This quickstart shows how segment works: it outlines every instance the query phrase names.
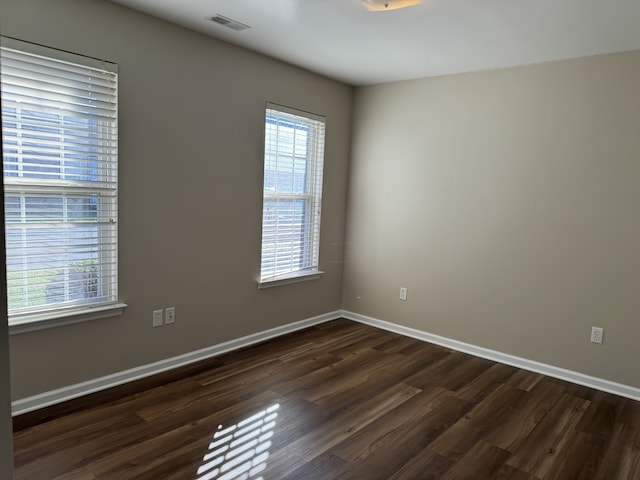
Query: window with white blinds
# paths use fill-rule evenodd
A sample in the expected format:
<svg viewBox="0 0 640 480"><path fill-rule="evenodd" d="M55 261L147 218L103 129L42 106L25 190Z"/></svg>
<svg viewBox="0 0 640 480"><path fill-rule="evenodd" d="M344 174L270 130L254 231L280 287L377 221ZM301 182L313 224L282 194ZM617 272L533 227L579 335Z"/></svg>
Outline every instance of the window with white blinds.
<svg viewBox="0 0 640 480"><path fill-rule="evenodd" d="M4 182L8 310L10 325L45 318L52 318L115 304L118 300L117 255L117 65L2 37L0 47L0 65L3 163Z"/></svg>
<svg viewBox="0 0 640 480"><path fill-rule="evenodd" d="M268 103L266 112L263 201L261 268L260 282L265 283L295 277L318 274L318 267L325 133L325 121L324 117Z"/></svg>

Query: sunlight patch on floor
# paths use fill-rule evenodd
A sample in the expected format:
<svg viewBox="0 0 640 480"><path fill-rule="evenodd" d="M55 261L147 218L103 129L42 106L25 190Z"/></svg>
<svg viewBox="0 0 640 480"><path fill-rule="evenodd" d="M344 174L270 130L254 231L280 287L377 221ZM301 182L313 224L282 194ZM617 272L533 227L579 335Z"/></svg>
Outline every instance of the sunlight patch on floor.
<svg viewBox="0 0 640 480"><path fill-rule="evenodd" d="M279 404L275 404L229 427L218 426L218 430L213 434L213 442L209 443L208 452L203 458L203 465L197 469L197 480L263 480L261 473L265 470L278 413Z"/></svg>

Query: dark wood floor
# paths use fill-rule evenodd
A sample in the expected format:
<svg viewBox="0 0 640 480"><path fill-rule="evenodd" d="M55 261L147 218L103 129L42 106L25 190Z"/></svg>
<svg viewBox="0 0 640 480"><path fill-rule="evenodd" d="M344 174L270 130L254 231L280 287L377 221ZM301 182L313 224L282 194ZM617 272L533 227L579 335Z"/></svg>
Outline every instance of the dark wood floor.
<svg viewBox="0 0 640 480"><path fill-rule="evenodd" d="M205 371L15 432L15 478L33 480L71 479L292 480L344 480L499 479L503 480L564 479L640 480L640 403L456 352L349 321L337 320L220 357Z"/></svg>

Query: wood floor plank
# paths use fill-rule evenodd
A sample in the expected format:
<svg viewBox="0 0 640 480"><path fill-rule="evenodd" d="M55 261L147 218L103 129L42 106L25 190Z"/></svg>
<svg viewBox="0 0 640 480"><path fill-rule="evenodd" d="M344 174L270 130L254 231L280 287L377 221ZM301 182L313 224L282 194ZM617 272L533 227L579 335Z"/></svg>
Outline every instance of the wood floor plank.
<svg viewBox="0 0 640 480"><path fill-rule="evenodd" d="M406 379L405 383L412 385L423 390L436 386L440 386L442 382L447 381L448 374L467 362L471 361L471 357L458 352L448 352L436 361L430 366Z"/></svg>
<svg viewBox="0 0 640 480"><path fill-rule="evenodd" d="M548 469L545 478L549 480L560 480L570 478L578 480L594 479L596 475L603 456L606 449L606 443L600 438L576 430L571 432L566 436L566 440L563 445L558 447L558 455L552 467Z"/></svg>
<svg viewBox="0 0 640 480"><path fill-rule="evenodd" d="M462 401L452 402L452 392L439 388L426 392L422 391L396 408L387 413L381 421L372 423L346 439L333 449L337 455L347 461L358 461L375 454L377 450L384 449L390 445L404 440L407 436L411 426L420 423L429 428L434 427L437 423L425 421L425 417L436 410L440 414L439 406L446 405L452 408L459 407L462 412L466 404ZM447 412L449 420L452 416ZM394 425L393 430L388 427Z"/></svg>
<svg viewBox="0 0 640 480"><path fill-rule="evenodd" d="M356 389L362 384L375 377L388 375L390 371L397 369L404 363L405 359L400 356L385 355L384 362L375 361L380 358L380 354L372 349L367 349L358 353L358 362L352 362L348 368L333 368L333 373L328 381L305 386L301 389L296 390L295 392L310 401L318 404L329 403L331 399L345 390ZM335 366L340 367L340 363ZM355 356L349 359L356 358Z"/></svg>
<svg viewBox="0 0 640 480"><path fill-rule="evenodd" d="M137 414L149 422L170 417L176 425L188 422L192 412L200 409L213 410L223 410L246 399L256 396L268 389L270 375L274 375L281 367L279 360L273 360L249 372L245 372L241 375L225 381L215 382L208 382L202 385L198 392L186 398L177 396L165 402L157 404L149 404L137 410Z"/></svg>
<svg viewBox="0 0 640 480"><path fill-rule="evenodd" d="M567 441L581 419L588 405L589 401L563 394L562 398L558 401L550 411L536 426L528 437L520 444L518 449L505 463L526 472L542 478L548 477L558 466L558 458L562 459L564 447L568 447Z"/></svg>
<svg viewBox="0 0 640 480"><path fill-rule="evenodd" d="M296 480L303 479L326 480L333 480L337 478L344 477L348 472L349 464L335 455L329 453L325 453L304 464L303 465L284 477L279 477L283 480Z"/></svg>
<svg viewBox="0 0 640 480"><path fill-rule="evenodd" d="M598 470L598 474L593 477L597 480L609 480L640 479L640 430L630 427L624 423L618 423L612 437L607 444L607 449Z"/></svg>
<svg viewBox="0 0 640 480"><path fill-rule="evenodd" d="M386 413L393 410L420 392L415 387L399 384L347 410L343 410L338 414L334 416L319 428L312 431L300 439L291 443L290 447L299 455L306 460L310 460L330 449L352 435L356 433Z"/></svg>
<svg viewBox="0 0 640 480"><path fill-rule="evenodd" d="M507 382L518 370L514 368L506 365L495 363L478 375L468 383L454 392L456 397L470 401L474 403L479 403L485 398L501 384Z"/></svg>
<svg viewBox="0 0 640 480"><path fill-rule="evenodd" d="M640 480L640 403L458 352L351 321L340 319L301 330L162 375L132 385L72 403L19 418L14 435L16 480L252 480L428 480Z"/></svg>
<svg viewBox="0 0 640 480"><path fill-rule="evenodd" d="M514 414L514 407L526 393L505 384L501 384L488 396L465 415L459 419L430 445L430 449L442 455L458 460L490 432L500 428L506 417Z"/></svg>
<svg viewBox="0 0 640 480"><path fill-rule="evenodd" d="M486 442L490 444L512 452L517 451L521 443L527 439L535 427L539 424L566 391L562 386L555 383L541 381L536 383L527 395L522 396L516 410L512 410L511 414L500 416L500 427L492 430L483 437Z"/></svg>
<svg viewBox="0 0 640 480"><path fill-rule="evenodd" d="M626 404L623 399L607 393L600 392L594 396L576 428L580 431L603 438L610 437L620 419Z"/></svg>
<svg viewBox="0 0 640 480"><path fill-rule="evenodd" d="M412 338L404 336L399 334L391 333L387 332L382 338L384 339L378 343L375 347L376 350L387 353L401 353L408 348L409 348L416 343Z"/></svg>
<svg viewBox="0 0 640 480"><path fill-rule="evenodd" d="M16 450L14 458L16 462L21 463L36 462L52 453L56 454L69 448L76 449L76 440L81 437L85 445L96 441L104 442L113 431L118 438L124 430L137 431L146 422L133 412L126 412L121 414L104 419L95 420L89 423L79 415L70 422L70 426L66 430L58 428L56 433L50 432L47 436L39 435L35 437L31 435L15 435L14 443ZM100 448L107 448L103 443Z"/></svg>
<svg viewBox="0 0 640 480"><path fill-rule="evenodd" d="M345 375L357 368L370 365L372 361L376 356L375 352L370 349L363 349L334 363L329 364L306 375L294 378L288 377L275 383L272 388L284 395L295 392L300 393L308 390L326 388L330 387L335 377L341 375Z"/></svg>
<svg viewBox="0 0 640 480"><path fill-rule="evenodd" d="M455 464L454 460L430 451L427 447L419 452L403 464L394 474L389 477L389 480L438 480Z"/></svg>
<svg viewBox="0 0 640 480"><path fill-rule="evenodd" d="M89 473L85 472L68 474L63 474L58 477L57 476L58 480L96 480L95 476Z"/></svg>
<svg viewBox="0 0 640 480"><path fill-rule="evenodd" d="M542 480L539 478L528 474L508 465L504 464L501 468L492 475L490 480Z"/></svg>
<svg viewBox="0 0 640 480"><path fill-rule="evenodd" d="M334 390L332 394L317 399L313 402L322 406L326 411L331 412L354 405L383 391L391 384L403 382L402 380L425 368L431 363L431 359L420 356L408 358L398 355L392 355L390 360L385 355L372 365L371 369L366 377L358 379L354 384L345 386L345 388ZM329 383L334 384L333 380Z"/></svg>
<svg viewBox="0 0 640 480"><path fill-rule="evenodd" d="M462 480L489 479L495 477L509 456L509 452L481 441L475 444L457 463L442 476L442 480Z"/></svg>
<svg viewBox="0 0 640 480"><path fill-rule="evenodd" d="M517 370L515 374L508 380L505 382L509 385L515 388L521 389L526 391L530 391L536 384L544 378L543 375L523 370Z"/></svg>
<svg viewBox="0 0 640 480"><path fill-rule="evenodd" d="M420 402L423 392L397 408L399 412L404 411L406 415L396 415L394 411L388 413L396 419L389 422L398 426L382 434L372 425L360 432L360 434L348 439L336 448L336 454L342 457L354 456L353 445L356 455L352 460L356 465L359 473L366 478L385 480L392 476L443 432L471 406L467 403L448 394L432 403L425 397L426 407ZM369 438L369 432L377 432Z"/></svg>

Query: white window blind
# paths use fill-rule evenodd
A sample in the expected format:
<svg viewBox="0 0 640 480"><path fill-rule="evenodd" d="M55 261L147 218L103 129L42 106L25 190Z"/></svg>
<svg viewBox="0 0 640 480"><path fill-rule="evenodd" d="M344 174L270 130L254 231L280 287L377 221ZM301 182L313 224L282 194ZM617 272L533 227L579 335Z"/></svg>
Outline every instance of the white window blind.
<svg viewBox="0 0 640 480"><path fill-rule="evenodd" d="M268 103L266 110L263 203L261 283L285 278L317 273L318 267L325 133L325 121L324 117Z"/></svg>
<svg viewBox="0 0 640 480"><path fill-rule="evenodd" d="M2 37L0 74L2 102L2 128L8 303L10 324L43 314L57 315L115 304L118 298L117 267L117 65Z"/></svg>

